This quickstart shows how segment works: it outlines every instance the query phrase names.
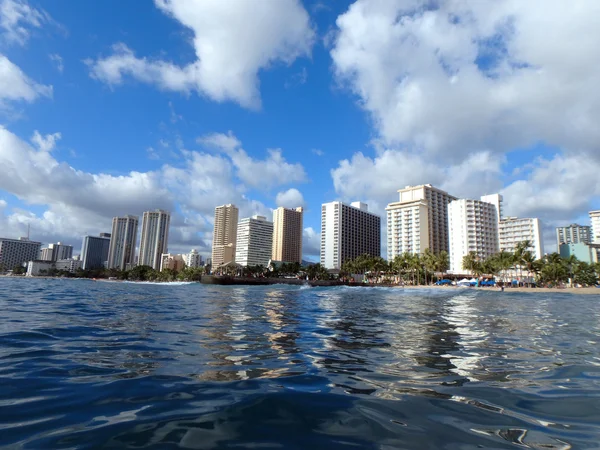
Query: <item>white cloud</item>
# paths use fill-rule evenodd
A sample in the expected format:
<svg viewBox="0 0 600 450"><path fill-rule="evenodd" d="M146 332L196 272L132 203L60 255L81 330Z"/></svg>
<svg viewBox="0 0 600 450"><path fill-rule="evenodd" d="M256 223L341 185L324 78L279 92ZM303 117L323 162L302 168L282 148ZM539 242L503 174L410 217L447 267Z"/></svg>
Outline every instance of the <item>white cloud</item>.
<svg viewBox="0 0 600 450"><path fill-rule="evenodd" d="M300 207L305 207L306 205L305 201L301 192L294 188L291 188L286 191L279 192L276 197L276 203L277 207L293 208Z"/></svg>
<svg viewBox="0 0 600 450"><path fill-rule="evenodd" d="M0 106L7 101L21 101L32 102L41 96L52 97L52 86L47 86L36 83L26 76L19 67L14 64L5 56L0 53Z"/></svg>
<svg viewBox="0 0 600 450"><path fill-rule="evenodd" d="M258 71L267 69L276 63L290 64L299 57L309 55L314 39L314 32L310 23L309 15L298 0L264 0L257 2L238 0L223 1L219 0L154 0L158 8L193 32L192 42L197 60L181 67L171 62L137 56L124 44L114 45L112 55L88 63L93 77L110 85L122 84L126 75L142 82L156 85L161 89L186 93L195 91L216 101L234 100L244 107L255 108L260 106Z"/></svg>
<svg viewBox="0 0 600 450"><path fill-rule="evenodd" d="M258 214L269 216L272 210L260 202L245 196L246 187L234 177L231 159L225 154L215 155L184 150L178 166L164 165L159 170L146 172L132 172L122 175L84 172L56 159L51 151L61 133L43 136L36 131L31 139L35 147L24 141L5 128L0 128L0 190L14 195L27 204L44 206L45 210L40 215L21 209L7 211L4 201L0 206L0 229L11 237L22 235L30 223L33 237L48 242L60 240L79 246L83 234L109 231L112 216L128 214L140 215L145 210L162 208L173 212L169 249L173 251L189 251L192 246L208 253L211 241L212 223L215 205L234 202L240 209L240 218Z"/></svg>
<svg viewBox="0 0 600 450"><path fill-rule="evenodd" d="M31 138L31 142L37 147L39 151L44 152L50 152L54 149L56 145L56 141L61 140L61 133L56 133L50 134L43 136L36 130Z"/></svg>
<svg viewBox="0 0 600 450"><path fill-rule="evenodd" d="M389 144L400 143L447 160L485 149L504 151L541 141L575 151L599 152L600 132L595 119L600 113L600 92L595 85L600 73L600 59L595 57L600 36L600 2L530 1L500 0L492 3L448 1L426 6L424 2L399 2L359 0L337 19L339 30L332 54L336 76L357 95L363 108L370 113L381 138Z"/></svg>
<svg viewBox="0 0 600 450"><path fill-rule="evenodd" d="M312 148L311 151L312 153L318 156L323 156L324 154L324 152L320 149Z"/></svg>
<svg viewBox="0 0 600 450"><path fill-rule="evenodd" d="M331 172L336 192L345 198L355 198L361 194L377 203L380 212L385 204L396 199L395 190L409 184L432 183L456 195L473 197L500 190L506 179L520 178L505 189L507 211L526 216L539 215L547 220L569 220L582 214L598 196L596 173L600 172L600 128L595 124L600 112L600 91L596 86L600 73L597 44L600 40L600 2L532 1L501 0L491 3L451 1L434 3L415 0L405 2L358 0L337 19L337 31L330 51L337 81L350 89L369 116L375 129L376 155L370 158L358 153L349 160L344 160ZM560 149L553 160L536 160L510 175L504 173L508 152L530 148L539 143Z"/></svg>
<svg viewBox="0 0 600 450"><path fill-rule="evenodd" d="M320 232L315 230L311 227L306 227L303 231L303 259L307 259L311 260L315 262L319 262L320 258Z"/></svg>
<svg viewBox="0 0 600 450"><path fill-rule="evenodd" d="M49 58L55 65L57 70L61 73L63 73L64 69L64 65L63 58L58 54L51 54L50 53Z"/></svg>
<svg viewBox="0 0 600 450"><path fill-rule="evenodd" d="M22 45L28 40L31 28L40 28L46 22L51 21L50 17L44 10L33 8L24 0L0 0L0 28L2 31L2 37L9 43L16 43Z"/></svg>
<svg viewBox="0 0 600 450"><path fill-rule="evenodd" d="M267 149L268 157L262 161L249 156L241 146L241 142L229 130L228 134L213 133L197 139L199 143L219 149L228 155L236 169L236 175L245 184L250 187L266 191L278 186L306 181L306 172L300 163L293 164L286 161L282 154L282 149Z"/></svg>

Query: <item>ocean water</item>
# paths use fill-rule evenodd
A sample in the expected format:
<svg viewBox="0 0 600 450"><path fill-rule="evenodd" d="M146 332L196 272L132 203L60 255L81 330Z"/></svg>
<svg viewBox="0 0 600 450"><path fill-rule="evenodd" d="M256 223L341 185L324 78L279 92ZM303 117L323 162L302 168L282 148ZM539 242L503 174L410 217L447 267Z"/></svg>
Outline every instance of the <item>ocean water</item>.
<svg viewBox="0 0 600 450"><path fill-rule="evenodd" d="M86 280L33 280L0 278L0 448L31 449L153 448L160 449L248 448L323 449L345 448L424 449L526 448L545 449L600 448L600 295L530 294L465 289L409 290L386 288L226 287L191 284L167 285L95 282Z"/></svg>

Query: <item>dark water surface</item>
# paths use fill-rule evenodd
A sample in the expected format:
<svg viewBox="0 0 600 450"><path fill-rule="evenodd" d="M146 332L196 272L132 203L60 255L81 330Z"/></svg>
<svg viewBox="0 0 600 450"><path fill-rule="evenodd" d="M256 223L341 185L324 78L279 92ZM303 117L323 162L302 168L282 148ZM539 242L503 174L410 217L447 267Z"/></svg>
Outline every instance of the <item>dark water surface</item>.
<svg viewBox="0 0 600 450"><path fill-rule="evenodd" d="M71 280L0 279L0 446L8 448L55 449L120 448L310 448L395 448L418 449L528 448L542 449L600 448L600 295L517 294L468 290L409 290L380 288L220 287L213 286L124 284Z"/></svg>

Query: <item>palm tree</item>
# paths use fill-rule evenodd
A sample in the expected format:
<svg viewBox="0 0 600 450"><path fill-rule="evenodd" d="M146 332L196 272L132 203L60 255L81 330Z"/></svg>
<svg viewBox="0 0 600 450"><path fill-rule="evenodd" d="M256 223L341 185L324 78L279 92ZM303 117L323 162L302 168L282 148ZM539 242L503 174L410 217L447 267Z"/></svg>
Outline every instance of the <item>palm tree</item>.
<svg viewBox="0 0 600 450"><path fill-rule="evenodd" d="M421 257L422 266L424 267L425 271L425 284L428 285L427 273L428 271L433 273L435 271L436 263L436 256L428 247L423 253Z"/></svg>
<svg viewBox="0 0 600 450"><path fill-rule="evenodd" d="M463 257L463 267L467 270L476 275L478 275L481 270L480 266L479 257L476 252L472 251Z"/></svg>

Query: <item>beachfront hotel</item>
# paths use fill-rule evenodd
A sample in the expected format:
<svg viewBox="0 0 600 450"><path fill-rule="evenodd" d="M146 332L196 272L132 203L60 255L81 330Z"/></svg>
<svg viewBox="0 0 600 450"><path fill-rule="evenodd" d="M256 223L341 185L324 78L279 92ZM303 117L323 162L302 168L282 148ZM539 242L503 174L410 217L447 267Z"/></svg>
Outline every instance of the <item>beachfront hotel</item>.
<svg viewBox="0 0 600 450"><path fill-rule="evenodd" d="M124 217L117 217L113 218L111 237L107 267L122 270L130 269L134 264L135 260L135 252L139 219L137 216L129 215Z"/></svg>
<svg viewBox="0 0 600 450"><path fill-rule="evenodd" d="M231 204L227 204L215 207L215 213L212 250L212 258L211 258L213 269L225 263L235 262L235 252L239 211L235 205Z"/></svg>
<svg viewBox="0 0 600 450"><path fill-rule="evenodd" d="M577 224L572 224L570 225L556 228L557 242L557 248L560 248L560 244L572 244L583 243L588 244L592 243L592 230L590 226L586 226Z"/></svg>
<svg viewBox="0 0 600 450"><path fill-rule="evenodd" d="M150 266L155 270L159 270L162 264L162 255L167 252L170 221L170 212L158 209L154 211L147 211L143 213L140 247L138 265Z"/></svg>
<svg viewBox="0 0 600 450"><path fill-rule="evenodd" d="M544 255L543 243L541 233L541 221L537 218L528 218L506 217L499 222L499 239L500 251L514 252L518 244L526 240L530 241L532 245L529 249L536 259L541 259Z"/></svg>
<svg viewBox="0 0 600 450"><path fill-rule="evenodd" d="M303 212L303 208L299 207L291 209L280 207L273 211L273 235L271 259L275 261L288 262L286 263L296 262L301 263L302 259Z"/></svg>
<svg viewBox="0 0 600 450"><path fill-rule="evenodd" d="M380 217L368 211L368 205L360 202L354 202L348 205L338 201L322 204L321 223L321 237L320 260L321 265L328 269L340 269L345 261L354 259L359 256L365 254L373 256L381 256L381 221Z"/></svg>
<svg viewBox="0 0 600 450"><path fill-rule="evenodd" d="M387 209L387 257L389 261L404 253L420 254L428 248L435 253L448 250L449 246L448 229L448 204L456 198L441 190L429 184L417 186L408 186L398 191L400 201L388 204Z"/></svg>
<svg viewBox="0 0 600 450"><path fill-rule="evenodd" d="M267 266L272 254L273 232L274 227L273 222L267 220L264 216L255 215L251 217L242 219L238 224L235 262L243 266L254 266L258 265Z"/></svg>
<svg viewBox="0 0 600 450"><path fill-rule="evenodd" d="M600 209L595 211L590 211L589 214L591 223L592 237L591 235L592 243L596 244L600 244Z"/></svg>
<svg viewBox="0 0 600 450"><path fill-rule="evenodd" d="M194 268L198 268L202 266L203 266L203 261L202 257L196 249L192 249L188 254L183 255L184 257L185 263L187 267Z"/></svg>
<svg viewBox="0 0 600 450"><path fill-rule="evenodd" d="M27 238L23 237L19 239L0 238L0 270L11 270L18 266L22 266L29 261L37 259L40 251L41 242L31 241Z"/></svg>
<svg viewBox="0 0 600 450"><path fill-rule="evenodd" d="M84 270L99 269L103 268L108 259L111 237L111 233L102 233L98 236L84 236L82 244L82 254L81 252L82 267Z"/></svg>
<svg viewBox="0 0 600 450"><path fill-rule="evenodd" d="M485 259L494 254L499 252L498 215L498 209L496 204L480 200L464 199L451 201L448 207L449 243L450 271L454 273L466 273L463 263L463 257L471 252L475 252L481 260Z"/></svg>

